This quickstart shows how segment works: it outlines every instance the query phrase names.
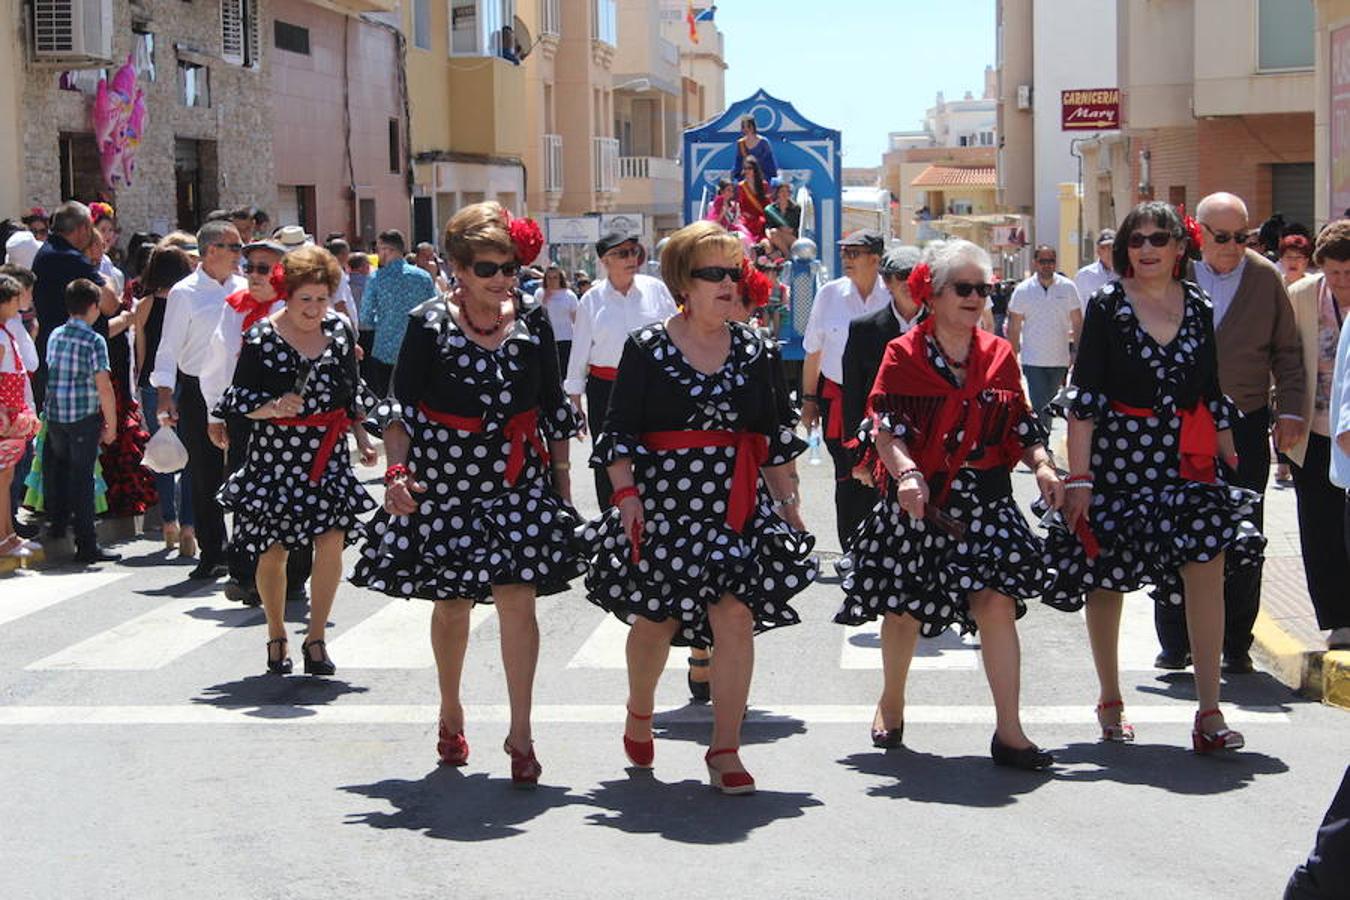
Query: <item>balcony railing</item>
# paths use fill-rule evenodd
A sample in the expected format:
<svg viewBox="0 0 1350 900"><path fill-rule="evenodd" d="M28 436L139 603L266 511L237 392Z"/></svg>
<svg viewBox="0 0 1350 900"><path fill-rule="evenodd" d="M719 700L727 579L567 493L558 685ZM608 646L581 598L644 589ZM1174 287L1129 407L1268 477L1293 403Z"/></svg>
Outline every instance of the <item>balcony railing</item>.
<svg viewBox="0 0 1350 900"><path fill-rule="evenodd" d="M679 180L681 174L679 164L676 160L657 157L633 156L622 156L618 158L619 170L619 178L624 179L646 179Z"/></svg>
<svg viewBox="0 0 1350 900"><path fill-rule="evenodd" d="M561 0L540 0L540 35L548 35L559 36L561 32Z"/></svg>
<svg viewBox="0 0 1350 900"><path fill-rule="evenodd" d="M543 139L543 157L544 161L543 188L546 193L560 193L563 188L563 141L562 136L554 134L544 134Z"/></svg>
<svg viewBox="0 0 1350 900"><path fill-rule="evenodd" d="M618 189L619 167L619 142L617 138L593 137L593 172L594 191L601 193L615 193Z"/></svg>

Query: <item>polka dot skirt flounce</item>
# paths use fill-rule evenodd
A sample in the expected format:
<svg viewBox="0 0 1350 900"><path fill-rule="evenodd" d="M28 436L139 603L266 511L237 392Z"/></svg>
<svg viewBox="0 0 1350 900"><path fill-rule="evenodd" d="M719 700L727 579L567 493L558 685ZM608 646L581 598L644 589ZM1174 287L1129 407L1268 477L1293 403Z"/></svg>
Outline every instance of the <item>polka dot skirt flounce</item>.
<svg viewBox="0 0 1350 900"><path fill-rule="evenodd" d="M856 532L850 558L853 565L843 583L845 599L834 620L838 624L854 626L872 621L887 613L909 614L920 622L922 636L935 637L955 623L964 634L977 631L969 606L969 595L988 588L1013 598L1018 619L1026 613L1026 600L1040 596L1049 586L1049 576L1043 566L1043 549L1011 496L981 501L974 492L974 478L964 469L955 480L944 511L967 526L964 535L958 540L926 520L914 520L891 498L880 500Z"/></svg>

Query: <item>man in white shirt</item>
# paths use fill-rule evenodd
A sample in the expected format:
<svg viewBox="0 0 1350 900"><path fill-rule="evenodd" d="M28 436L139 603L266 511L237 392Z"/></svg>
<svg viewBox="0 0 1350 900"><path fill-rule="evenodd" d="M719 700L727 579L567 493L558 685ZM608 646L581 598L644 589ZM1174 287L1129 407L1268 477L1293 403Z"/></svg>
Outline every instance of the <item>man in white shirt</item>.
<svg viewBox="0 0 1350 900"><path fill-rule="evenodd" d="M1081 331L1083 317L1079 295L1074 282L1056 271L1057 255L1054 247L1042 243L1034 251L1035 273L1016 287L1009 303L1008 339L1020 359L1033 411L1049 427L1045 408L1063 384L1071 362L1070 345Z"/></svg>
<svg viewBox="0 0 1350 900"><path fill-rule="evenodd" d="M188 576L195 579L214 579L226 575L225 552L226 535L223 512L215 496L223 480L224 454L209 438L206 406L200 383L212 338L228 296L247 287L248 282L238 274L238 263L243 247L236 229L227 221L206 222L197 233L201 261L197 270L174 286L167 297L160 343L151 376L151 384L157 388L159 417L168 425L175 425L188 453L193 472L192 485L194 513L200 550L199 564ZM181 407L174 400L174 390L181 383Z"/></svg>
<svg viewBox="0 0 1350 900"><path fill-rule="evenodd" d="M1093 293L1109 283L1118 280L1119 276L1112 268L1112 257L1116 232L1108 228L1101 231L1096 244L1097 260L1090 264L1079 269L1074 278L1074 283L1080 299L1080 307L1085 315L1088 302Z"/></svg>
<svg viewBox="0 0 1350 900"><path fill-rule="evenodd" d="M844 446L845 430L843 410L844 353L852 320L892 304L892 297L879 275L885 241L881 234L868 228L849 234L839 242L845 275L822 286L816 294L803 338L805 355L802 380L802 424L809 430L823 420L824 440L834 462L836 523L841 549L846 552L854 527L874 505L875 495L872 488L853 479L853 453Z"/></svg>
<svg viewBox="0 0 1350 900"><path fill-rule="evenodd" d="M570 357L564 387L582 423L583 432L599 433L603 429L611 390L626 339L632 331L653 322L663 321L677 313L676 303L662 281L637 272L646 258L637 237L620 232L610 232L601 237L596 246L597 255L605 269L606 277L593 285L578 302ZM606 470L602 467L594 469L597 501L602 509L608 506L612 489ZM586 400L584 411L581 396L584 391Z"/></svg>
<svg viewBox="0 0 1350 900"><path fill-rule="evenodd" d="M331 299L331 306L334 311L345 317L352 326L355 334L359 317L359 310L351 286L348 265L351 255L350 244L343 238L338 237L325 241L325 248L337 259L340 269L340 282Z"/></svg>

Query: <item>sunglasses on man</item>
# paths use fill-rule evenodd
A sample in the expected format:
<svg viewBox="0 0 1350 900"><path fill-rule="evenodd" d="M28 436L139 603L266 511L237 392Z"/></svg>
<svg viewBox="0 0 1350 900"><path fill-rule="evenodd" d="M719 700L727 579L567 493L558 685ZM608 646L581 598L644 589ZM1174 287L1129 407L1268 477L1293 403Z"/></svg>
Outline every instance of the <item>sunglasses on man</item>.
<svg viewBox="0 0 1350 900"><path fill-rule="evenodd" d="M493 277L499 273L513 278L520 270L521 266L516 260L503 263L498 263L480 260L472 263L471 269L476 277L485 279Z"/></svg>
<svg viewBox="0 0 1350 900"><path fill-rule="evenodd" d="M214 242L207 246L225 249L232 253L238 253L242 252L244 245L241 243L236 242L232 243L222 242Z"/></svg>
<svg viewBox="0 0 1350 900"><path fill-rule="evenodd" d="M613 249L607 252L604 257L609 258L623 260L639 256L641 252L639 248L632 246L626 246Z"/></svg>
<svg viewBox="0 0 1350 900"><path fill-rule="evenodd" d="M1055 265L1057 261L1055 257L1043 257L1034 259L1037 265Z"/></svg>
<svg viewBox="0 0 1350 900"><path fill-rule="evenodd" d="M244 274L250 274L267 275L271 273L273 269L272 264L261 263L246 264L242 268Z"/></svg>
<svg viewBox="0 0 1350 900"><path fill-rule="evenodd" d="M853 247L846 247L841 250L842 258L852 260L864 255L879 255L865 248Z"/></svg>
<svg viewBox="0 0 1350 900"><path fill-rule="evenodd" d="M1231 240L1240 245L1246 245L1251 237L1251 232L1247 230L1239 230L1231 232L1227 231L1217 231L1209 226L1207 223L1201 223L1206 230L1210 233L1215 243L1221 245L1226 244Z"/></svg>
<svg viewBox="0 0 1350 900"><path fill-rule="evenodd" d="M728 278L733 282L740 282L742 277L742 269L738 267L725 267L712 266L694 269L690 273L691 277L703 281L713 283L719 283Z"/></svg>

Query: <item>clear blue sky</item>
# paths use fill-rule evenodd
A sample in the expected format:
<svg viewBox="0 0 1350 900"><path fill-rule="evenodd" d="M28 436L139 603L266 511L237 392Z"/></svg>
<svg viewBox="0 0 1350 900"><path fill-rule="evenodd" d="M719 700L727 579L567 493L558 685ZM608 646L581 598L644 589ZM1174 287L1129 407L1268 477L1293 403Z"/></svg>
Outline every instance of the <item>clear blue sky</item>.
<svg viewBox="0 0 1350 900"><path fill-rule="evenodd" d="M940 89L948 99L960 99L968 89L978 97L982 92L984 67L995 62L995 0L717 0L716 20L725 37L727 103L742 99L760 88L795 105L807 118L842 131L844 166L879 166L889 131L917 129Z"/></svg>

